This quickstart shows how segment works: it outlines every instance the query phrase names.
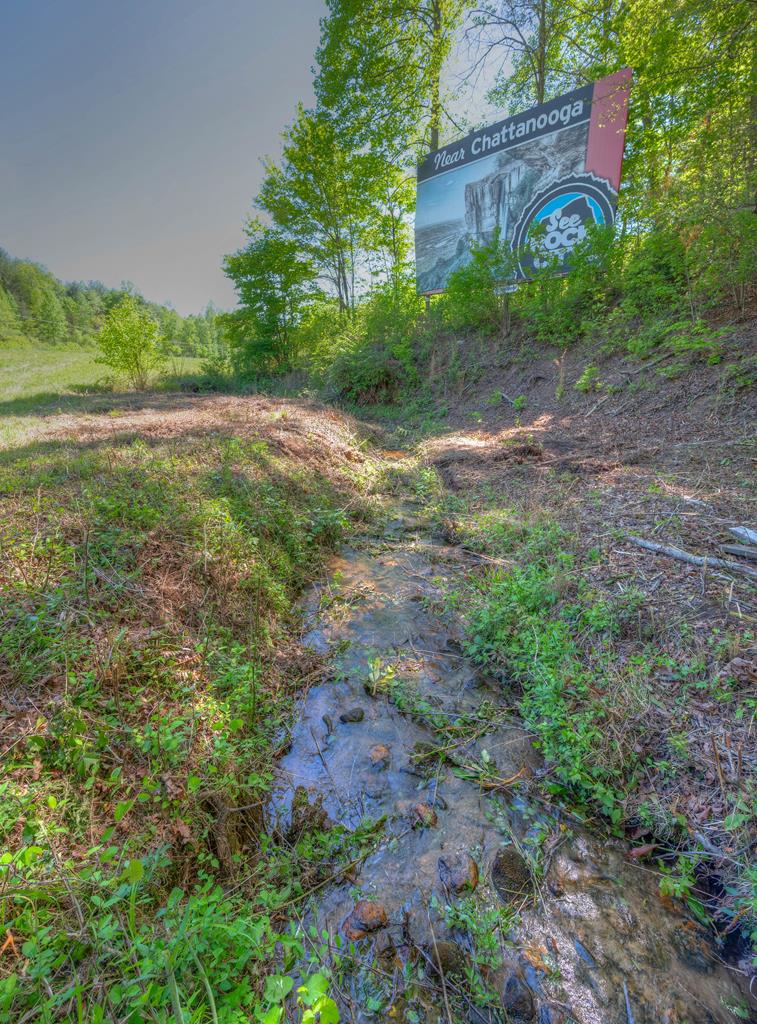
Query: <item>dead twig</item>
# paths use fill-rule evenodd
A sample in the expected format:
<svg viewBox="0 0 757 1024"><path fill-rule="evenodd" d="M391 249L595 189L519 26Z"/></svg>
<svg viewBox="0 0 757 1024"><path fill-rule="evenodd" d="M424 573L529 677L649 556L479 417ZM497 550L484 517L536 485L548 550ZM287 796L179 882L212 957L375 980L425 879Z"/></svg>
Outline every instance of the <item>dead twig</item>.
<svg viewBox="0 0 757 1024"><path fill-rule="evenodd" d="M449 1024L454 1024L447 993L446 981L442 961L439 952L436 938L428 907L426 904L426 911L432 939L439 976L441 980L442 993L447 1017Z"/></svg>
<svg viewBox="0 0 757 1024"><path fill-rule="evenodd" d="M657 544L638 537L627 535L627 540L636 546L690 564L707 568L712 567L718 567L741 573L757 579L757 570L740 563L711 556L701 556L690 553L676 547Z"/></svg>
<svg viewBox="0 0 757 1024"><path fill-rule="evenodd" d="M757 561L757 547L740 544L723 544L721 546L724 551L747 559Z"/></svg>

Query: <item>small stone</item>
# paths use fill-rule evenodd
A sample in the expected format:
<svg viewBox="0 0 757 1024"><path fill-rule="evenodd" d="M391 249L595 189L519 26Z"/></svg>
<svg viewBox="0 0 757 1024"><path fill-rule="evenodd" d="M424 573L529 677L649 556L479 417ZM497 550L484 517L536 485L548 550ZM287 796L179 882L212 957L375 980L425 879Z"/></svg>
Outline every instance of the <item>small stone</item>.
<svg viewBox="0 0 757 1024"><path fill-rule="evenodd" d="M507 1019L515 1024L527 1024L535 1019L535 1011L533 995L523 981L517 975L511 974L503 987L501 1001L507 1015Z"/></svg>
<svg viewBox="0 0 757 1024"><path fill-rule="evenodd" d="M437 815L433 808L427 803L420 802L411 806L411 815L414 820L414 825L425 828L436 826L438 820Z"/></svg>
<svg viewBox="0 0 757 1024"><path fill-rule="evenodd" d="M478 867L474 859L465 853L454 855L449 855L439 858L438 863L439 877L443 884L454 893L459 893L467 890L474 891L478 885L479 877Z"/></svg>
<svg viewBox="0 0 757 1024"><path fill-rule="evenodd" d="M385 744L375 744L369 751L369 759L376 770L382 770L388 768L390 761L390 750Z"/></svg>
<svg viewBox="0 0 757 1024"><path fill-rule="evenodd" d="M514 846L508 846L500 849L495 856L491 870L491 880L493 885L500 897L505 903L512 902L528 894L533 888L533 882L530 868L527 862Z"/></svg>
<svg viewBox="0 0 757 1024"><path fill-rule="evenodd" d="M356 723L362 721L364 718L365 713L362 707L356 706L340 714L339 718L342 723Z"/></svg>
<svg viewBox="0 0 757 1024"><path fill-rule="evenodd" d="M353 942L363 938L370 933L386 926L388 920L385 908L380 902L365 900L359 900L345 922L344 927L345 936Z"/></svg>
<svg viewBox="0 0 757 1024"><path fill-rule="evenodd" d="M723 681L733 679L739 686L751 686L757 683L757 659L748 660L742 657L736 657L729 662L717 675L717 679Z"/></svg>
<svg viewBox="0 0 757 1024"><path fill-rule="evenodd" d="M574 948L583 961L593 968L597 967L596 962L585 946L581 943L579 939L575 937L574 942Z"/></svg>
<svg viewBox="0 0 757 1024"><path fill-rule="evenodd" d="M439 939L429 947L428 952L437 970L444 975L464 973L468 960L466 953L457 943L443 939Z"/></svg>
<svg viewBox="0 0 757 1024"><path fill-rule="evenodd" d="M372 799L380 800L386 795L388 788L388 782L385 776L372 774L369 773L366 777L364 783L364 791L366 796Z"/></svg>

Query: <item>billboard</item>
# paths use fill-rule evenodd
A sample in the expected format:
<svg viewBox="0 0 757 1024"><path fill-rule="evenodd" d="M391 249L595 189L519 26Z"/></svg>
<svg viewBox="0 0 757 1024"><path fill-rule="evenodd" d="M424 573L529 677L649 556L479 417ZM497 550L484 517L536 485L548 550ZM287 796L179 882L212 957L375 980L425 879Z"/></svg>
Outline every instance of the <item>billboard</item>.
<svg viewBox="0 0 757 1024"><path fill-rule="evenodd" d="M488 127L428 154L418 166L415 235L417 291L427 295L445 290L449 275L470 260L471 245L491 243L496 231L518 254L516 279L526 279L548 258L564 270L569 268L569 254L590 225L614 222L624 146L631 69L623 69L594 83ZM543 226L535 243L523 245L536 224Z"/></svg>

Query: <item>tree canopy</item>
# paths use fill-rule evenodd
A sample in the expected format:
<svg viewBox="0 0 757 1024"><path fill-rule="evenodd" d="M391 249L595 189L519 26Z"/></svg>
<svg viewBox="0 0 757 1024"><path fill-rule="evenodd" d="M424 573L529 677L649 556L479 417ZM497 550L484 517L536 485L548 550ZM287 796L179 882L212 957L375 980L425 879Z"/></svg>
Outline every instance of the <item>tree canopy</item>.
<svg viewBox="0 0 757 1024"><path fill-rule="evenodd" d="M678 277L712 301L729 294L739 308L755 259L755 32L749 0L670 0L663 19L655 0L600 0L593 4L567 4L541 0L328 0L316 57L313 109L300 108L284 133L281 159L266 162L264 181L253 203L266 226L255 220L247 247L226 259L225 268L237 287L241 307L228 321L242 366L287 369L310 347L322 354L324 341L314 337L313 326L332 302L338 319L329 321L331 335L344 330L360 306L389 289L406 314L412 284L412 220L414 212L414 163L420 155L459 135L479 117L472 106L476 83L488 80L490 103L512 115L629 65L634 72L618 220L627 255L648 245L678 255Z"/></svg>

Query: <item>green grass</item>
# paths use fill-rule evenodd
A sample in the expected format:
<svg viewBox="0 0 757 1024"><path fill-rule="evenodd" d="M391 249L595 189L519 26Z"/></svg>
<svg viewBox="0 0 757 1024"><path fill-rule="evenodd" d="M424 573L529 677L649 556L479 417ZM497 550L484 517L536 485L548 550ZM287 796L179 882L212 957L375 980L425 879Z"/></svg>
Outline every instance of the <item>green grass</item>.
<svg viewBox="0 0 757 1024"><path fill-rule="evenodd" d="M56 413L86 410L93 396L119 389L107 367L97 362L98 350L74 345L46 345L20 340L11 344L0 344L0 445L7 444L42 423L45 418ZM202 359L183 357L173 362L165 382L200 373Z"/></svg>
<svg viewBox="0 0 757 1024"><path fill-rule="evenodd" d="M664 864L662 892L682 897L702 919L713 914L721 927L739 921L757 948L757 875L747 856L757 803L754 774L726 771L714 782L710 735L728 735L736 749L749 744L757 709L753 692L722 669L736 655L751 648L753 634L712 630L700 635L678 622L668 628L649 608L644 594L631 587L606 589L597 585L595 570L604 555L599 549L583 550L576 537L547 512L503 508L500 496L488 498L434 497L438 518L454 525L466 546L506 561L506 567L482 567L447 598L465 623L465 653L509 688L515 687L521 718L532 731L551 771L543 783L548 795L590 815L600 815L617 834L647 835L663 852L688 851L671 867ZM731 854L719 867L726 895L705 905L694 881L697 859L707 863L713 843ZM710 811L706 819L691 795L705 792ZM703 733L699 709L707 706L709 732Z"/></svg>
<svg viewBox="0 0 757 1024"><path fill-rule="evenodd" d="M250 427L220 418L212 429L187 433L182 421L172 436L136 438L113 434L98 442L49 439L17 445L0 454L0 680L12 717L2 739L7 748L0 788L0 933L15 943L0 960L0 1024L143 1022L280 1021L280 1003L293 984L286 972L304 952L284 913L337 862L348 859L363 839L337 830L305 832L280 848L264 832L261 808L267 802L275 756L303 677L314 669L287 632L293 600L344 532L366 512L354 463L327 453L335 430L347 444L355 443L347 427L311 414L305 425L315 448L296 452L297 431L280 446L281 419L266 437L277 411L273 402ZM337 1020L317 979L300 1001L321 1006L323 1020Z"/></svg>
<svg viewBox="0 0 757 1024"><path fill-rule="evenodd" d="M3 345L0 349L0 400L4 405L11 402L16 403L19 412L34 408L47 396L58 398L80 394L83 389L94 387L98 381L106 376L106 367L96 363L97 350L76 345L47 345L20 342L13 345Z"/></svg>

